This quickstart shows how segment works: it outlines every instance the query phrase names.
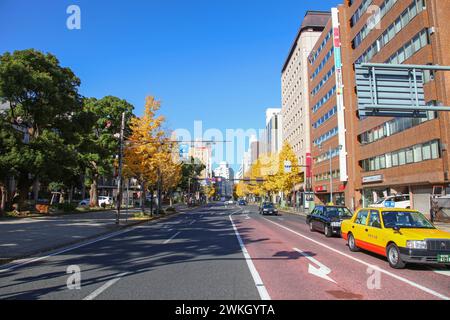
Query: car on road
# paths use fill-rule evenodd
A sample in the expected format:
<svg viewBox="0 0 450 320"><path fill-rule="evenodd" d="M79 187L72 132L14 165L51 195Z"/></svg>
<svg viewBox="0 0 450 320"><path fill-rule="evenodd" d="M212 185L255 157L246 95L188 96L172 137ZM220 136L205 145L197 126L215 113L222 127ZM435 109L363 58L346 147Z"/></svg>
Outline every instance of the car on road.
<svg viewBox="0 0 450 320"><path fill-rule="evenodd" d="M278 215L278 211L273 203L269 203L265 202L267 203L263 203L260 208L259 213L263 215Z"/></svg>
<svg viewBox="0 0 450 320"><path fill-rule="evenodd" d="M405 267L407 263L430 264L440 264L450 266L450 233L435 228L432 223L427 220L423 214L416 210L395 208L362 208L357 211L350 220L346 220L342 222L341 231L343 238L348 241L348 246L351 251L357 251L363 249L377 254L386 257L389 263L392 268L400 269Z"/></svg>
<svg viewBox="0 0 450 320"><path fill-rule="evenodd" d="M238 201L238 205L245 206L247 205L247 202L244 200L242 199Z"/></svg>
<svg viewBox="0 0 450 320"><path fill-rule="evenodd" d="M310 231L319 231L324 233L326 237L331 237L334 235L340 235L341 229L341 224L343 220L347 220L352 218L352 214L350 210L344 206L333 206L317 205L313 210L306 218L306 222L309 226Z"/></svg>
<svg viewBox="0 0 450 320"><path fill-rule="evenodd" d="M112 205L113 203L112 197L104 196L99 196L98 198L99 206L106 205ZM80 201L78 205L81 206L89 206L90 202L90 198L88 198Z"/></svg>
<svg viewBox="0 0 450 320"><path fill-rule="evenodd" d="M379 208L390 207L409 209L411 208L410 197L409 195L393 195L380 199L373 204L369 205L369 207Z"/></svg>

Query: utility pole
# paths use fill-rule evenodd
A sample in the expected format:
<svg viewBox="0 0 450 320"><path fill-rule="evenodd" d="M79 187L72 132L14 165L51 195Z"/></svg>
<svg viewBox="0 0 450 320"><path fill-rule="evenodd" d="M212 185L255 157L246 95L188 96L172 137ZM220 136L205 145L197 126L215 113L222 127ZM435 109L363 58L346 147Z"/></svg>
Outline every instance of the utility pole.
<svg viewBox="0 0 450 320"><path fill-rule="evenodd" d="M332 150L330 145L329 152L329 163L330 185L330 204L333 203L333 185L332 168Z"/></svg>
<svg viewBox="0 0 450 320"><path fill-rule="evenodd" d="M116 224L120 224L120 214L122 198L123 187L122 184L122 178L123 156L123 149L124 139L125 117L125 112L123 112L122 115L120 132L119 145L120 143L119 150L119 158L118 179L118 189L116 209L117 209Z"/></svg>

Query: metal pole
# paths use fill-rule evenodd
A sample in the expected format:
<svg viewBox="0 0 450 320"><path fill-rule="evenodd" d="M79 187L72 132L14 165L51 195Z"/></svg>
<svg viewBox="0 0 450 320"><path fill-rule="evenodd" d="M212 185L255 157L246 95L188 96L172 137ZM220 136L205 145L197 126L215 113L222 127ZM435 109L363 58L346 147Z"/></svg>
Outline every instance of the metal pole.
<svg viewBox="0 0 450 320"><path fill-rule="evenodd" d="M329 152L329 156L330 160L329 164L330 168L330 203L334 202L333 201L333 193L332 176L332 160L331 147L330 145Z"/></svg>
<svg viewBox="0 0 450 320"><path fill-rule="evenodd" d="M129 200L129 185L130 181L128 178L127 185L127 196L126 211L126 222L127 224L128 216Z"/></svg>
<svg viewBox="0 0 450 320"><path fill-rule="evenodd" d="M123 155L123 146L124 138L125 116L125 112L123 112L122 115L120 133L120 139L119 158L118 179L118 186L117 205L117 209L116 224L120 224L120 212L121 208L122 192L122 177Z"/></svg>

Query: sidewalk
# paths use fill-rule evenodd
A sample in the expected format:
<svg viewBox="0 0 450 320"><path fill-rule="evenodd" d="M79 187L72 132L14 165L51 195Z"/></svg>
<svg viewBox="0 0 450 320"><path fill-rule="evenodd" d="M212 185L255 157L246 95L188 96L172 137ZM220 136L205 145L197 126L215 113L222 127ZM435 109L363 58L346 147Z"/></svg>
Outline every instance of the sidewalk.
<svg viewBox="0 0 450 320"><path fill-rule="evenodd" d="M48 251L69 245L92 238L147 221L143 220L133 219L136 212L140 212L140 209L129 209L126 215L126 210L122 210L120 225L116 225L116 211L113 210L109 211L93 212L56 216L47 216L27 218L9 219L0 221L0 264L9 262L9 261ZM184 205L176 205L177 212L184 211Z"/></svg>

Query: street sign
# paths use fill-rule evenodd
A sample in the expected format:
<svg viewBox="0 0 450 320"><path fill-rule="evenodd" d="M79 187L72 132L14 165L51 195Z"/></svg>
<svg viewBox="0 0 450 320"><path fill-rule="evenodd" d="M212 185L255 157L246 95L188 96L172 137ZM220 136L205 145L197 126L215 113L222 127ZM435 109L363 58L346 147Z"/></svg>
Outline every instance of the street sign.
<svg viewBox="0 0 450 320"><path fill-rule="evenodd" d="M427 65L384 64L377 63L364 63L355 65L355 71L358 103L359 115L363 117L371 116L388 117L427 118L427 111L450 111L449 107L443 106L431 106L426 104L424 90L424 70L445 71L450 71L450 67Z"/></svg>
<svg viewBox="0 0 450 320"><path fill-rule="evenodd" d="M188 160L189 156L189 145L187 144L180 144L179 147L179 154L181 161Z"/></svg>
<svg viewBox="0 0 450 320"><path fill-rule="evenodd" d="M397 69L391 68L387 69L374 67L368 68L357 64L355 67L359 112L361 116L388 116L393 115L397 116L420 117L426 117L426 112L418 110L413 112L406 110L396 110L396 107L414 106L421 107L425 107L424 82L423 72L420 70L413 71L406 69Z"/></svg>
<svg viewBox="0 0 450 320"><path fill-rule="evenodd" d="M291 161L286 160L285 162L284 160L284 172L287 173L291 173L292 169L292 165Z"/></svg>

